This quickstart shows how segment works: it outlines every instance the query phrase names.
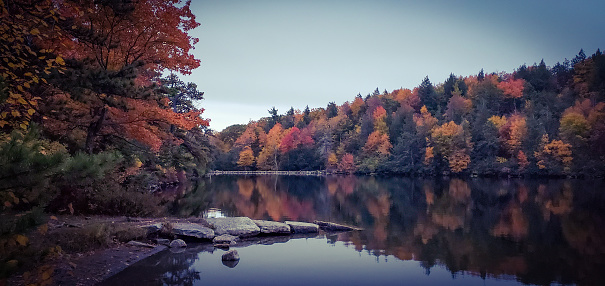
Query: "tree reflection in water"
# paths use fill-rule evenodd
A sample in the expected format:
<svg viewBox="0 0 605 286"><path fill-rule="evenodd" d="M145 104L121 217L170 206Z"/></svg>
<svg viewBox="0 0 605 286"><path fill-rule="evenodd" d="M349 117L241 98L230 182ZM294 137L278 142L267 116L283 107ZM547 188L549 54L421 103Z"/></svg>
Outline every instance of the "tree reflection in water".
<svg viewBox="0 0 605 286"><path fill-rule="evenodd" d="M200 216L209 207L218 208L228 215L279 221L290 220L312 221L316 218L363 227L366 231L328 235L328 243L342 242L360 252L365 251L377 256L393 256L399 259L420 261L428 274L435 265L444 266L454 275L461 273L485 277L514 277L523 283L538 284L560 283L605 284L605 229L605 190L603 181L577 180L471 179L434 179L339 176L330 177L258 176L254 177L234 176L215 176L204 183L203 189L177 196L170 204L173 214Z"/></svg>
<svg viewBox="0 0 605 286"><path fill-rule="evenodd" d="M196 280L201 280L200 271L195 270L192 266L197 259L200 252L211 252L215 249L210 245L200 245L196 247L190 247L176 251L167 250L159 253L153 256L138 262L129 267L127 271L122 272L104 281L99 285L194 285Z"/></svg>

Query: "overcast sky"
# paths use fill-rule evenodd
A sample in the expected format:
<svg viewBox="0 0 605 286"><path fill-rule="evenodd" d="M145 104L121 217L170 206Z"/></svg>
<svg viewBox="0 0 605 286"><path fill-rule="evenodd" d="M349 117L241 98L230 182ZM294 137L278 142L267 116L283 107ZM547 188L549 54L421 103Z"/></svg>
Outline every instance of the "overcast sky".
<svg viewBox="0 0 605 286"><path fill-rule="evenodd" d="M200 105L206 109L204 116L211 119L211 128L218 131L230 125L246 123L268 115L267 110L275 106L282 115L292 106L297 109L324 107L330 102L340 104L352 100L359 93L365 96L376 88L391 91L398 88L415 88L427 75L434 84L443 82L450 73L465 76L478 73L482 68L487 72L513 71L524 63L530 65L543 59L549 67L566 58L572 59L582 47L589 56L598 48L605 49L605 1L379 1L268 1L192 0L192 10L201 26L190 33L200 39L193 52L202 62L200 67L183 80L196 83L206 96Z"/></svg>

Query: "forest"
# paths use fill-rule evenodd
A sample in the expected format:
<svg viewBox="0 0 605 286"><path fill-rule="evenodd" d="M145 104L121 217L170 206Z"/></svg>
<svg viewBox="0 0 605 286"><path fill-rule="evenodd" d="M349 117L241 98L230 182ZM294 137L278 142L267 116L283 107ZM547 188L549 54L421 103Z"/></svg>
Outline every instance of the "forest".
<svg viewBox="0 0 605 286"><path fill-rule="evenodd" d="M416 88L380 92L379 88L364 97L360 93L353 99L340 105L331 102L324 108L297 110L292 108L282 115L273 106L268 116L244 125L232 125L216 135L217 152L211 168L219 170L326 170L333 173L428 175L514 176L558 176L603 177L605 169L605 57L599 49L589 57L581 50L571 61L567 59L550 67L542 60L539 64L521 65L515 72L485 73L482 69L477 75L459 76L452 74L441 84L433 84L427 76Z"/></svg>
<svg viewBox="0 0 605 286"><path fill-rule="evenodd" d="M204 175L209 160L208 120L202 117L203 109L194 103L204 98L195 83L184 83L176 74L188 74L201 64L191 51L199 40L190 36L188 32L200 25L190 10L190 3L177 0L121 1L77 1L17 0L0 2L0 53L2 57L0 68L0 197L3 213L9 214L44 210L52 212L145 215L151 214L157 202L148 194L169 185Z"/></svg>

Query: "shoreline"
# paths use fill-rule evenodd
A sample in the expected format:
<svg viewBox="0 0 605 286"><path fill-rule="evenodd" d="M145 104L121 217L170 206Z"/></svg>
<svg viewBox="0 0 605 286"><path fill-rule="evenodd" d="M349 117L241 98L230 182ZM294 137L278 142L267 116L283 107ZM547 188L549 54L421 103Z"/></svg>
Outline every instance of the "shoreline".
<svg viewBox="0 0 605 286"><path fill-rule="evenodd" d="M116 275L137 262L164 251L170 248L153 238L165 237L180 238L190 241L194 244L207 244L213 248L225 248L224 242L218 242L212 238L228 236L232 243L226 243L227 247L243 247L254 244L270 244L287 241L291 239L314 237L320 234L320 229L325 233L359 230L363 229L319 220L312 223L294 221L278 222L253 220L248 217L235 217L214 219L161 217L162 218L99 217L65 216L52 216L47 224L49 233L30 230L31 249L60 249L54 254L43 256L42 263L27 265L4 281L8 285L28 285L33 283L47 285L95 285ZM111 242L97 247L90 243L97 237L86 236L91 232L105 232L103 237L111 238ZM199 229L206 229L212 233L211 237L200 236ZM61 250L60 245L74 248ZM82 251L77 251L74 247L81 247ZM250 223L256 230L250 230ZM220 235L227 232L234 235ZM0 280L0 286L4 284Z"/></svg>
<svg viewBox="0 0 605 286"><path fill-rule="evenodd" d="M127 242L118 241L114 239L106 245L82 251L61 250L51 256L45 257L42 262L25 265L18 271L4 280L0 280L0 285L27 285L33 282L37 284L43 282L50 283L44 285L95 285L115 275L135 263L169 248L163 245L156 245L152 248L128 245ZM139 230L141 226L154 223L199 222L199 218L184 219L171 217L149 218L132 218L121 216L77 216L66 215L62 216L56 216L57 220L49 219L48 224L48 233L42 234L35 229L26 234L30 241L30 247L43 251L58 245L52 241L58 236L91 226L99 226L103 225L126 230ZM148 242L146 238L141 240Z"/></svg>

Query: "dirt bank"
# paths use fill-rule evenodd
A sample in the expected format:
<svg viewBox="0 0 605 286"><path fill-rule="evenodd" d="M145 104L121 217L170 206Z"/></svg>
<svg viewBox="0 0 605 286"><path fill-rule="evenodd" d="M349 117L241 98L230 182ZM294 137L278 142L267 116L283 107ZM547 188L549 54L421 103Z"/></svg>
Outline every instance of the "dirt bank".
<svg viewBox="0 0 605 286"><path fill-rule="evenodd" d="M150 218L105 217L101 216L86 217L72 216L58 216L49 218L47 231L36 230L27 234L29 241L29 247L45 253L51 248L50 254L45 254L43 260L27 265L22 265L21 270L4 281L0 281L0 286L7 285L27 285L31 283L42 285L94 285L112 276L136 262L166 249L165 246L155 244L148 239L140 226L160 222L201 222L200 219ZM154 246L153 248L127 245L127 241L131 239L148 243Z"/></svg>

